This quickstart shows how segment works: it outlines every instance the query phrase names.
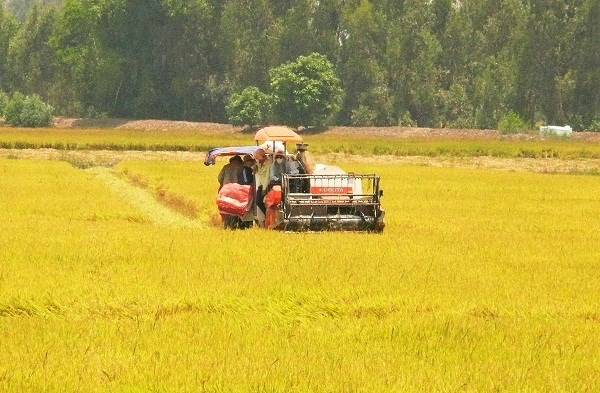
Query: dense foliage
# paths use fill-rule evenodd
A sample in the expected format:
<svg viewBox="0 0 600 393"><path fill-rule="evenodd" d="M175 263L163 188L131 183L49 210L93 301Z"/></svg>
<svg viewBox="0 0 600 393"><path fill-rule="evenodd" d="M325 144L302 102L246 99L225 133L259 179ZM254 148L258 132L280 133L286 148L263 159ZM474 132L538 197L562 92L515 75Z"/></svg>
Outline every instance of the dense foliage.
<svg viewBox="0 0 600 393"><path fill-rule="evenodd" d="M508 113L501 118L497 126L498 130L504 133L514 133L527 130L527 126L524 120L516 113L512 109Z"/></svg>
<svg viewBox="0 0 600 393"><path fill-rule="evenodd" d="M570 124L576 129L590 128L600 120L600 2L596 0L319 0L67 0L29 7L27 15L17 18L0 4L0 90L38 95L64 115L96 115L188 119L223 122L228 120L226 107L231 95L253 86L271 95L270 71L301 57L320 52L334 67L335 76L340 79L343 96L334 124L378 125L415 124L423 126L440 126L494 128L511 110L531 126L536 123ZM286 111L299 109L291 106Z"/></svg>
<svg viewBox="0 0 600 393"><path fill-rule="evenodd" d="M9 99L9 98L7 94L0 90L0 118L4 116L4 111Z"/></svg>
<svg viewBox="0 0 600 393"><path fill-rule="evenodd" d="M339 103L342 91L340 85L340 81L334 73L333 66L325 56L315 53L308 56L301 56L295 61L286 63L271 70L271 87L273 94L273 103L275 115L278 122L294 125L315 126L325 125L339 110Z"/></svg>
<svg viewBox="0 0 600 393"><path fill-rule="evenodd" d="M0 115L4 115L6 123L14 126L33 127L40 127L49 126L52 122L54 108L43 102L37 94L26 96L17 91L9 99L0 91Z"/></svg>
<svg viewBox="0 0 600 393"><path fill-rule="evenodd" d="M253 126L265 124L269 119L271 104L271 100L270 96L262 92L256 86L249 86L239 93L233 93L226 108L229 118L229 122L234 125L246 125Z"/></svg>

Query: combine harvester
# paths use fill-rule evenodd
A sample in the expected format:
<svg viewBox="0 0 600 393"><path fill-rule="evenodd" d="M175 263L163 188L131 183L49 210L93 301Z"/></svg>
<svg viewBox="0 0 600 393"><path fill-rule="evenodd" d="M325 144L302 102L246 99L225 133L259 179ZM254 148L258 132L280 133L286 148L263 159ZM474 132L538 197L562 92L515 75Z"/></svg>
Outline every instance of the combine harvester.
<svg viewBox="0 0 600 393"><path fill-rule="evenodd" d="M217 205L222 216L225 228L246 228L252 226L254 221L260 222L264 221L264 228L289 231L306 231L339 230L381 232L384 228L384 212L380 203L383 192L380 188L380 177L375 174L363 174L347 173L337 166L316 164L312 173L284 174L280 182L273 186L265 197L266 213L264 217L253 199L256 190L251 186L228 184L221 189L217 198ZM204 162L206 166L215 164L217 156L251 155L259 148L265 150L267 154L273 154L277 151L284 151L289 160L293 156L287 153L287 145L294 142L297 148L306 149L301 136L287 127L271 126L259 130L255 135L256 146L227 147L211 149L207 154Z"/></svg>

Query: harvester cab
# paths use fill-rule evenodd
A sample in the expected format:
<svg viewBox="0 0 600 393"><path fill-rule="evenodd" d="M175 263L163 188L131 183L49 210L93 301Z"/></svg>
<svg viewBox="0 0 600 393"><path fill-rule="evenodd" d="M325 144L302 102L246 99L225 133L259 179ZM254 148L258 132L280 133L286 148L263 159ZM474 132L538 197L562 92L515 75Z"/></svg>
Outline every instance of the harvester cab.
<svg viewBox="0 0 600 393"><path fill-rule="evenodd" d="M301 136L287 127L271 126L260 129L255 135L256 146L216 148L209 151L205 159L205 165L213 165L218 156L253 154L259 148L272 155L284 153L298 170L282 174L280 181L270 185L264 198L265 214L257 208L253 188L236 184L228 184L221 189L217 198L217 204L226 228L244 228L252 225L252 221L262 222L265 228L278 230L297 231L343 230L381 232L384 228L384 212L379 201L383 194L380 188L380 177L375 174L362 174L348 173L336 166L309 163L304 160L308 145L304 143ZM297 154L293 155L288 153L287 146L291 143L295 143Z"/></svg>

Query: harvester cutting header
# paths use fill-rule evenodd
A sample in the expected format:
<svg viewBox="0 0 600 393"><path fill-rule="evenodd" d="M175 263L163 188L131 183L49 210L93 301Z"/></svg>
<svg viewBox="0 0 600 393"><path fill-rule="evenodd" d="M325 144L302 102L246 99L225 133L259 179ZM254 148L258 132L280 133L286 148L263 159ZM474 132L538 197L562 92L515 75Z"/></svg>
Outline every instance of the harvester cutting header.
<svg viewBox="0 0 600 393"><path fill-rule="evenodd" d="M308 145L304 143L302 137L287 127L271 126L260 129L254 136L256 145L248 146L214 148L206 154L205 165L214 165L218 156L230 156L229 163L224 166L219 175L220 188L217 198L217 204L225 228L247 228L256 225L270 229L293 231L341 230L381 232L384 227L384 212L379 202L383 192L380 188L380 178L375 174L363 174L347 173L340 167L314 163L308 152ZM287 149L292 142L295 146L295 153L289 153Z"/></svg>

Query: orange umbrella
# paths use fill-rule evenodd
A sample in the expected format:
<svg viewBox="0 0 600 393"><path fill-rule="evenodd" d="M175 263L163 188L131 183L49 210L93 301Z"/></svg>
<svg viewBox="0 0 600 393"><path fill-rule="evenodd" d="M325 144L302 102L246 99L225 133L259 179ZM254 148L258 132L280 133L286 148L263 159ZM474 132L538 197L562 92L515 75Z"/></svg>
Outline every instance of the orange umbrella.
<svg viewBox="0 0 600 393"><path fill-rule="evenodd" d="M255 135L255 141L272 141L295 142L302 142L302 137L290 128L283 126L270 126L259 129Z"/></svg>

